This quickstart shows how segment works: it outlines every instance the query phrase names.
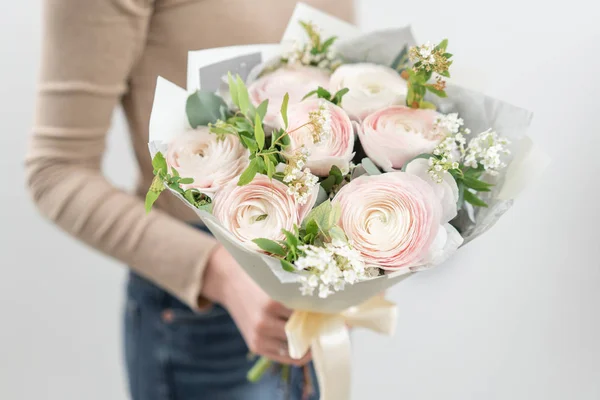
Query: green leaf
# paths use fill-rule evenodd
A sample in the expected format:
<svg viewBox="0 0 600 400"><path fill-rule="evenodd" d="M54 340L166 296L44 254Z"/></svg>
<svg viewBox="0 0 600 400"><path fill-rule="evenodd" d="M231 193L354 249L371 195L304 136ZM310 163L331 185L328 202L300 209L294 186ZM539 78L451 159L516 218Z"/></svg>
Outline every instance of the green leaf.
<svg viewBox="0 0 600 400"><path fill-rule="evenodd" d="M449 71L444 71L439 74L445 77L448 77L449 79L450 75Z"/></svg>
<svg viewBox="0 0 600 400"><path fill-rule="evenodd" d="M447 96L446 92L444 90L440 90L436 89L433 85L426 85L427 90L439 97L444 98L448 97Z"/></svg>
<svg viewBox="0 0 600 400"><path fill-rule="evenodd" d="M190 184L194 183L194 179L192 178L181 178L179 181L179 183L184 184Z"/></svg>
<svg viewBox="0 0 600 400"><path fill-rule="evenodd" d="M282 259L281 258L280 262L283 269L288 272L296 272L296 269L293 264L286 260Z"/></svg>
<svg viewBox="0 0 600 400"><path fill-rule="evenodd" d="M289 95L290 94L286 93L283 99L281 106L281 115L283 119L285 129L289 128L288 127L288 119L287 112L289 99Z"/></svg>
<svg viewBox="0 0 600 400"><path fill-rule="evenodd" d="M245 136L241 135L240 136L241 140L244 145L249 149L251 153L256 153L258 150L258 145L256 141L252 138L249 138Z"/></svg>
<svg viewBox="0 0 600 400"><path fill-rule="evenodd" d="M321 52L326 52L331 45L337 40L337 36L333 36L329 38L324 42L323 43L321 47Z"/></svg>
<svg viewBox="0 0 600 400"><path fill-rule="evenodd" d="M324 88L319 86L317 90L317 95L321 98L327 99L327 100L331 99L332 96L331 93Z"/></svg>
<svg viewBox="0 0 600 400"><path fill-rule="evenodd" d="M255 119L255 123L254 132L255 137L259 150L263 150L265 141L265 134L262 125L261 119L257 112Z"/></svg>
<svg viewBox="0 0 600 400"><path fill-rule="evenodd" d="M421 101L420 103L420 107L418 108L425 109L429 109L436 110L436 105L430 102L425 101Z"/></svg>
<svg viewBox="0 0 600 400"><path fill-rule="evenodd" d="M265 116L268 109L269 100L267 99L266 98L256 109L256 114L260 116L260 120L263 121Z"/></svg>
<svg viewBox="0 0 600 400"><path fill-rule="evenodd" d="M318 206L329 198L327 191L321 186L319 186L319 191L314 206Z"/></svg>
<svg viewBox="0 0 600 400"><path fill-rule="evenodd" d="M337 226L333 226L330 230L329 233L332 239L335 239L343 241L347 241L347 238L342 228L336 225Z"/></svg>
<svg viewBox="0 0 600 400"><path fill-rule="evenodd" d="M200 126L205 126L211 123L215 123L220 119L225 119L226 116L223 114L223 110L228 108L225 101L219 96L214 93L205 91L197 91L188 97L186 104L186 112L190 126L193 128Z"/></svg>
<svg viewBox="0 0 600 400"><path fill-rule="evenodd" d="M252 104L251 104L247 88L245 84L239 75L237 75L236 78L237 90L237 94L239 103L239 107L242 114L247 115L251 108L253 108Z"/></svg>
<svg viewBox="0 0 600 400"><path fill-rule="evenodd" d="M317 94L317 90L314 90L310 92L305 95L302 99L302 101L316 94Z"/></svg>
<svg viewBox="0 0 600 400"><path fill-rule="evenodd" d="M243 186L251 182L260 169L260 163L262 160L262 158L255 158L251 160L249 165L246 169L241 175L237 184L239 186Z"/></svg>
<svg viewBox="0 0 600 400"><path fill-rule="evenodd" d="M197 204L196 207L197 209L205 211L209 213L212 213L213 203L209 203L207 202L203 204Z"/></svg>
<svg viewBox="0 0 600 400"><path fill-rule="evenodd" d="M329 176L321 182L321 186L327 193L331 192L332 188L336 181L336 177L332 175Z"/></svg>
<svg viewBox="0 0 600 400"><path fill-rule="evenodd" d="M363 158L361 162L362 166L369 175L377 175L381 174L381 172L375 164L368 158Z"/></svg>
<svg viewBox="0 0 600 400"><path fill-rule="evenodd" d="M317 235L319 230L319 227L317 223L314 219L311 219L307 222L305 230L306 234L311 235Z"/></svg>
<svg viewBox="0 0 600 400"><path fill-rule="evenodd" d="M464 200L474 206L479 207L488 207L488 205L473 193L472 192L468 190L464 190Z"/></svg>
<svg viewBox="0 0 600 400"><path fill-rule="evenodd" d="M152 165L157 174L159 174L162 170L162 173L167 173L168 169L167 165L166 160L161 152L157 152L154 157L152 161Z"/></svg>
<svg viewBox="0 0 600 400"><path fill-rule="evenodd" d="M440 49L445 52L448 44L448 39L443 39L434 49L434 50L438 50Z"/></svg>
<svg viewBox="0 0 600 400"><path fill-rule="evenodd" d="M267 176L270 178L272 178L275 173L275 166L273 162L270 158L268 158L265 163L266 163Z"/></svg>
<svg viewBox="0 0 600 400"><path fill-rule="evenodd" d="M327 229L330 230L333 226L337 225L338 222L341 216L342 211L341 206L338 202L332 204L332 207L331 212L329 215L329 219Z"/></svg>
<svg viewBox="0 0 600 400"><path fill-rule="evenodd" d="M333 211L333 207L330 200L326 200L326 201L311 210L303 222L303 228L306 228L305 221L315 220L315 222L323 233L327 234L332 225L331 220L331 215Z"/></svg>
<svg viewBox="0 0 600 400"><path fill-rule="evenodd" d="M281 245L274 241L269 239L263 238L258 238L251 241L256 244L263 250L269 253L284 257L286 256L286 251Z"/></svg>
<svg viewBox="0 0 600 400"><path fill-rule="evenodd" d="M344 88L336 92L331 101L333 103L339 106L341 104L343 96L349 92L349 90L348 88Z"/></svg>
<svg viewBox="0 0 600 400"><path fill-rule="evenodd" d="M284 229L282 229L282 231L286 237L287 242L291 248L295 248L299 245L299 241L296 235L293 233Z"/></svg>
<svg viewBox="0 0 600 400"><path fill-rule="evenodd" d="M472 177L468 176L464 176L462 179L466 187L473 189L476 191L483 192L489 192L491 187L495 185L493 185L488 183Z"/></svg>
<svg viewBox="0 0 600 400"><path fill-rule="evenodd" d="M239 109L239 99L237 86L236 82L231 74L231 72L228 72L228 80L230 95L232 99L232 101Z"/></svg>
<svg viewBox="0 0 600 400"><path fill-rule="evenodd" d="M147 213L149 213L153 205L160 195L165 188L162 180L159 175L155 176L149 189L146 196L145 203L145 208Z"/></svg>

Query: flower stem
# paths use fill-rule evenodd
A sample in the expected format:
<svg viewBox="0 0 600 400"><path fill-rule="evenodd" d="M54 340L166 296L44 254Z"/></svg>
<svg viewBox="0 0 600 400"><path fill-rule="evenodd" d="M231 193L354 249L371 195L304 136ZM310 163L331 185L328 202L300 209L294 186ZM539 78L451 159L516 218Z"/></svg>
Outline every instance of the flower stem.
<svg viewBox="0 0 600 400"><path fill-rule="evenodd" d="M247 373L247 378L249 382L255 383L259 381L263 376L265 372L269 369L272 364L272 361L262 356Z"/></svg>

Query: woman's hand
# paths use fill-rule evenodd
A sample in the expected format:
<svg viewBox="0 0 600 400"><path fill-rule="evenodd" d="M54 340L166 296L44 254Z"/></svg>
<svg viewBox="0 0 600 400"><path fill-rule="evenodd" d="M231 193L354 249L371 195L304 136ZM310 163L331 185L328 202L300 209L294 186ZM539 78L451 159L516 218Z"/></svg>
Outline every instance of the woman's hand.
<svg viewBox="0 0 600 400"><path fill-rule="evenodd" d="M272 300L267 295L243 270L229 253L220 244L210 258L204 278L204 284L203 295L209 299L222 304L230 313L241 333L248 347L252 353L266 357L272 360L283 364L304 365L310 360L310 353L298 361L289 357L285 329L285 325L292 312L279 303Z"/></svg>

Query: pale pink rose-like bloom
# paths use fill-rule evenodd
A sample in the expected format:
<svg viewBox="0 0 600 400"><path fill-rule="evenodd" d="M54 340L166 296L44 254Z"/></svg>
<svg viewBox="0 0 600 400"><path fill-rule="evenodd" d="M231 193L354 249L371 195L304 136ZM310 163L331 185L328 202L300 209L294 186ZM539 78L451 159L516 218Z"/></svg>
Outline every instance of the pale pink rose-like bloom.
<svg viewBox="0 0 600 400"><path fill-rule="evenodd" d="M372 113L364 119L359 130L358 135L363 148L371 160L377 165L386 171L398 170L407 162L419 155L425 153L431 153L444 136L434 129L434 124L439 114L434 110L424 109L415 109L403 106L392 106Z"/></svg>
<svg viewBox="0 0 600 400"><path fill-rule="evenodd" d="M248 88L250 99L254 106L260 105L264 100L269 99L268 109L263 122L268 126L277 128L280 127L280 111L282 102L286 92L289 96L289 105L300 102L306 94L316 89L320 86L327 89L329 84L329 72L319 68L299 65L297 66L288 66L280 68L262 77L250 84Z"/></svg>
<svg viewBox="0 0 600 400"><path fill-rule="evenodd" d="M282 229L293 231L295 225L300 226L302 221L314 205L318 192L318 185L314 186L313 190L306 204L300 205L295 201L293 196L287 193L288 187L280 181L258 174L249 184L242 186L237 186L237 178L219 191L213 201L213 214L230 233L242 243L252 248L257 248L252 239L263 238L274 240L280 240L285 238Z"/></svg>
<svg viewBox="0 0 600 400"><path fill-rule="evenodd" d="M410 269L443 261L462 243L462 238L447 222L443 214L444 204L448 200L439 198L432 187L424 180L416 176L403 172L392 172L379 175L363 175L353 180L339 191L332 202L340 204L342 212L339 224L367 264L389 270Z"/></svg>
<svg viewBox="0 0 600 400"><path fill-rule="evenodd" d="M442 200L443 208L443 219L450 222L457 214L457 205L459 197L459 191L457 183L450 173L444 173L441 182L434 181L429 174L429 164L428 159L419 158L409 162L406 167L405 172L419 177L428 183L434 190L436 196Z"/></svg>
<svg viewBox="0 0 600 400"><path fill-rule="evenodd" d="M339 67L332 75L330 81L330 88L333 93L347 87L349 91L342 99L341 107L355 120L361 121L368 115L373 112L392 105L404 104L407 93L407 83L394 69L381 65L366 63L359 63L355 64L346 64Z"/></svg>
<svg viewBox="0 0 600 400"><path fill-rule="evenodd" d="M221 140L214 134L210 133L208 127L199 127L194 130L190 130L178 136L170 143L165 157L169 170L176 169L181 177L194 179L194 183L182 185L184 189L197 188L200 192L212 197L221 188L243 172L249 164L249 151L242 146L238 138L233 135L227 135Z"/></svg>
<svg viewBox="0 0 600 400"><path fill-rule="evenodd" d="M344 173L349 172L349 164L354 155L353 149L354 145L354 129L350 119L344 110L330 102L319 99L308 99L289 107L288 113L290 144L286 151L293 152L304 146L309 152L306 165L314 175L323 177L328 176L332 166L336 166ZM315 132L315 126L306 123L309 119L309 113L319 110L322 106L329 119L326 128L329 132ZM322 139L315 144L313 138L314 134L324 133Z"/></svg>

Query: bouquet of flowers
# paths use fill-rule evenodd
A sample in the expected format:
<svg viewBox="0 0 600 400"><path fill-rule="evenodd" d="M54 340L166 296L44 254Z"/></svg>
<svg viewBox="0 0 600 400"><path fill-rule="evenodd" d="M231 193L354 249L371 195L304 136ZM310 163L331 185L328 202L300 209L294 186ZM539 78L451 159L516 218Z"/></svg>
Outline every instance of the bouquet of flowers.
<svg viewBox="0 0 600 400"><path fill-rule="evenodd" d="M395 307L380 296L384 290L419 271L440 265L466 243L490 228L508 208L531 174L539 172L547 161L524 135L532 117L529 112L446 82L452 63L447 39L435 44L416 45L409 28L362 34L356 28L299 3L281 45L238 46L190 53L188 92L159 77L150 127L150 142L155 178L146 198L148 210L162 191L169 190L190 206L251 277L275 300L296 311L286 326L291 357L300 358L312 347L323 400L349 398L348 326L361 326L391 335L394 325Z"/></svg>

